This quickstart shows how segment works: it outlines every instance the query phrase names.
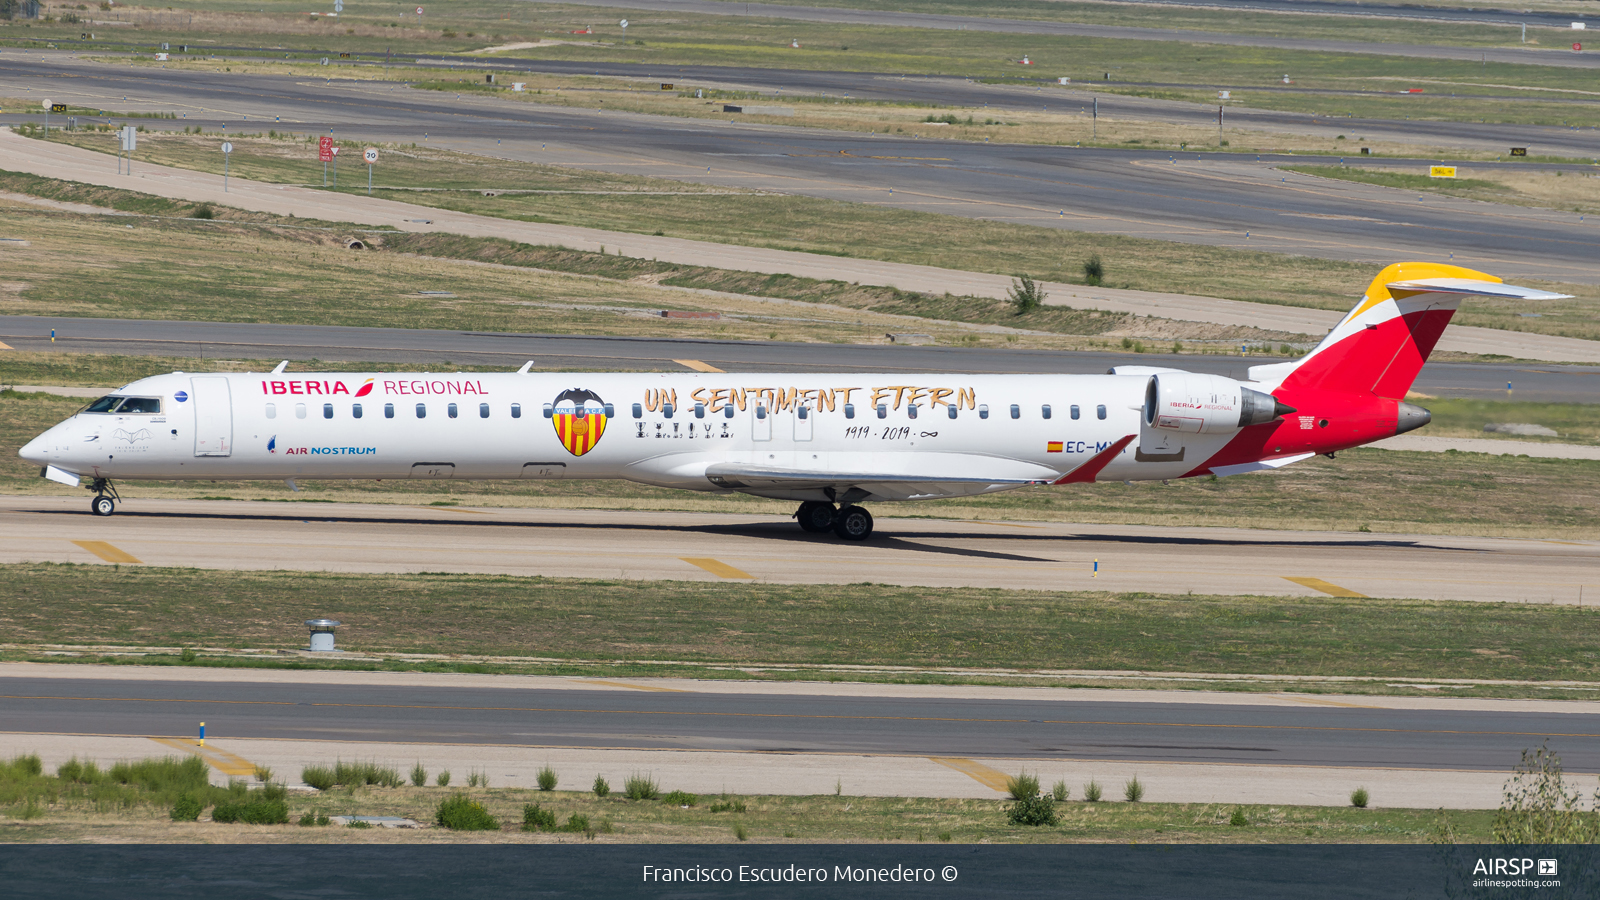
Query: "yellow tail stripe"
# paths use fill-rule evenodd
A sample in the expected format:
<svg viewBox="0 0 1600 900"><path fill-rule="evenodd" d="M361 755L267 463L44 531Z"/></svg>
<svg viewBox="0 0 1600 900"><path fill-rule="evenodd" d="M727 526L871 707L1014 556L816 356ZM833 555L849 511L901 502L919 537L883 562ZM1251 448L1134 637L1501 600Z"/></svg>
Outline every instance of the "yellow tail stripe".
<svg viewBox="0 0 1600 900"><path fill-rule="evenodd" d="M93 541L73 540L74 544L107 562L141 564L142 561L122 550L104 541Z"/></svg>
<svg viewBox="0 0 1600 900"><path fill-rule="evenodd" d="M1368 596L1339 586L1318 578L1308 577L1292 577L1284 576L1284 579L1297 584L1335 597L1358 598L1364 598Z"/></svg>

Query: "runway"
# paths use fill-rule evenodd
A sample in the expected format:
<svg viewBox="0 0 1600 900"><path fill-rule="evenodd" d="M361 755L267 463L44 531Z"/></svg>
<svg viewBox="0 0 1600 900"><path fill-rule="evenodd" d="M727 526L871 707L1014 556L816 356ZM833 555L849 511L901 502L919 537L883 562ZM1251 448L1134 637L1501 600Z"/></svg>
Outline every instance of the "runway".
<svg viewBox="0 0 1600 900"><path fill-rule="evenodd" d="M1167 41L1338 53L1396 55L1412 57L1587 68L1600 64L1592 55L1555 52L1523 47L1465 47L1296 38L1276 35L1245 35L1199 30L1105 25L1044 20L954 15L836 7L728 2L717 0L572 0L574 5L728 16L745 16L867 26L882 26L1149 41ZM1478 10L1436 12L1431 18L1511 25L1521 23L1514 12L1504 12L1494 19L1471 18ZM1554 19L1554 13L1528 15L1528 23L1562 28L1583 15ZM1300 4L1246 4L1226 4L1242 11L1264 7L1269 11L1282 11ZM1323 14L1336 13L1336 4L1316 4L1306 11ZM1378 6L1369 15L1383 16L1396 7ZM1413 7L1403 18L1421 17Z"/></svg>
<svg viewBox="0 0 1600 900"><path fill-rule="evenodd" d="M1126 774L1141 774L1153 801L1342 803L1352 784L1368 784L1383 806L1492 806L1493 789L1523 749L1549 739L1570 774L1600 770L1600 715L1584 703L1262 695L877 685L767 684L659 679L623 680L375 673L166 670L0 665L0 748L43 748L53 758L68 750L99 759L193 751L225 773L267 761L292 780L302 765L342 757L488 770L496 787L528 784L537 764L555 762L565 782L581 789L598 769L619 784L627 770L670 773L663 786L704 792L833 793L1000 797L1006 774L1022 767L1045 779L1098 777L1115 791ZM208 724L206 749L186 739L200 720Z"/></svg>
<svg viewBox="0 0 1600 900"><path fill-rule="evenodd" d="M446 572L532 576L800 584L881 583L914 586L1317 597L1341 596L1570 604L1600 599L1600 542L1436 536L889 518L896 511L880 506L876 533L862 544L846 544L829 535L807 535L785 516L619 510L403 507L376 505L132 499L108 520L90 516L82 497L0 497L0 563L45 562L229 569L391 573Z"/></svg>
<svg viewBox="0 0 1600 900"><path fill-rule="evenodd" d="M415 368L448 365L500 365L512 370L530 359L541 369L587 369L611 371L681 370L680 359L695 359L726 371L897 371L990 373L1099 374L1116 365L1167 366L1243 379L1250 365L1271 361L1246 357L868 345L793 343L501 333L218 322L190 322L0 315L0 341L20 351L156 355L212 359L315 360L406 364ZM1515 388L1508 398L1532 402L1600 403L1600 366L1431 362L1425 365L1413 389L1429 396L1508 400L1507 382Z"/></svg>
<svg viewBox="0 0 1600 900"><path fill-rule="evenodd" d="M1455 262L1512 276L1599 283L1600 233L1560 212L1410 195L1370 186L1300 176L1285 182L1269 161L1233 154L1177 161L1166 153L941 141L577 109L405 89L386 82L338 81L107 65L35 54L0 58L0 94L43 95L89 108L170 110L187 118L148 127L259 123L383 141L422 143L512 159L661 177L1042 226L1339 259L1389 262L1399 256L1433 258L1449 247Z"/></svg>

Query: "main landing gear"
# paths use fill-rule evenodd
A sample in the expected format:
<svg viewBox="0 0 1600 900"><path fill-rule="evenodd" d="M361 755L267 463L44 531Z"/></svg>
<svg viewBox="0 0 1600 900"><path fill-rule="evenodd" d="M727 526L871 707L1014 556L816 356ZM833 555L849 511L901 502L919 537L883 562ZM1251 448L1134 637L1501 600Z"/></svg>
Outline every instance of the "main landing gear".
<svg viewBox="0 0 1600 900"><path fill-rule="evenodd" d="M115 500L121 500L109 479L101 478L96 478L88 488L96 493L91 503L91 514L98 516L112 516L115 510Z"/></svg>
<svg viewBox="0 0 1600 900"><path fill-rule="evenodd" d="M822 533L830 530L842 540L863 541L869 537L873 529L873 518L867 510L859 506L847 505L836 510L833 504L817 501L809 501L801 504L794 516L804 531L811 533Z"/></svg>

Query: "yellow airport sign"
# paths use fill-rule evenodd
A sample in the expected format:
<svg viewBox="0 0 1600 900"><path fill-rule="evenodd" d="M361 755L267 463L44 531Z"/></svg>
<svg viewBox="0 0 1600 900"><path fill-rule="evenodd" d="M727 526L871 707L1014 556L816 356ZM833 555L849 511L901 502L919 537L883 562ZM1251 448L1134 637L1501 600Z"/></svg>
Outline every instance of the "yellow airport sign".
<svg viewBox="0 0 1600 900"><path fill-rule="evenodd" d="M1435 178L1456 178L1456 167L1452 166L1430 166L1429 176Z"/></svg>

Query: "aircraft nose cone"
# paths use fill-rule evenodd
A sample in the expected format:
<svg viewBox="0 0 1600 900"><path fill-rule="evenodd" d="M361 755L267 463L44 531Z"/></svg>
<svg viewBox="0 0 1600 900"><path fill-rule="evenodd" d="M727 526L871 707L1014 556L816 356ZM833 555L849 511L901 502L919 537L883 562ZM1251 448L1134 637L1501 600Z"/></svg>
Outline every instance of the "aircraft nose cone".
<svg viewBox="0 0 1600 900"><path fill-rule="evenodd" d="M41 463L46 462L47 456L46 445L42 436L30 441L19 450L20 457L28 462Z"/></svg>

